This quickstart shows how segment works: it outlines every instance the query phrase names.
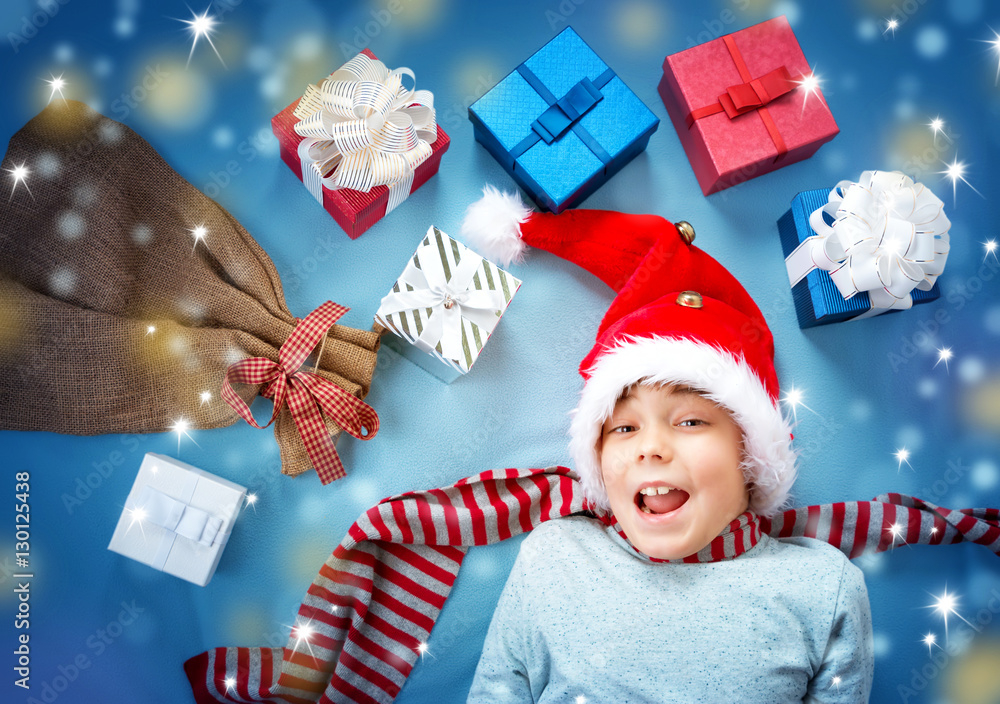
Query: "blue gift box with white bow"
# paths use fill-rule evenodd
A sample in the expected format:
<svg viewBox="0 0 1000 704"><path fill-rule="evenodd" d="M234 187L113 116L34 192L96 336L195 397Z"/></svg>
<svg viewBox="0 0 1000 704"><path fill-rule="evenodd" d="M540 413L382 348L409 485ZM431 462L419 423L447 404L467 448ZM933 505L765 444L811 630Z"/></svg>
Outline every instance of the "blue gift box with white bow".
<svg viewBox="0 0 1000 704"><path fill-rule="evenodd" d="M794 196L790 208L778 221L779 233L800 328L806 328L898 311L937 300L941 292L936 279L943 270L950 244L948 229L950 225L941 202L928 189L897 172L864 172L858 183L843 181L836 188L804 191Z"/></svg>
<svg viewBox="0 0 1000 704"><path fill-rule="evenodd" d="M474 126L475 137L541 208L557 213L578 204L595 191L645 148L660 121L572 28L567 27L469 107L469 117Z"/></svg>

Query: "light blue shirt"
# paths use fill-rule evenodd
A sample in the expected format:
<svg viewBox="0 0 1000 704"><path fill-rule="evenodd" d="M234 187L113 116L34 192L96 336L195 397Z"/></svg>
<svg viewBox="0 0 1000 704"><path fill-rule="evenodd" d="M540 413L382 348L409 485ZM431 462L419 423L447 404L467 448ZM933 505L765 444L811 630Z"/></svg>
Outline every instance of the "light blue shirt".
<svg viewBox="0 0 1000 704"><path fill-rule="evenodd" d="M713 563L683 564L654 563L635 554L620 536L591 517L569 517L550 521L534 529L524 540L493 617L468 699L469 704L610 702L614 704L720 702L750 704L797 702L868 702L874 666L870 607L862 572L834 547L813 538L761 538L755 547L735 559Z"/></svg>

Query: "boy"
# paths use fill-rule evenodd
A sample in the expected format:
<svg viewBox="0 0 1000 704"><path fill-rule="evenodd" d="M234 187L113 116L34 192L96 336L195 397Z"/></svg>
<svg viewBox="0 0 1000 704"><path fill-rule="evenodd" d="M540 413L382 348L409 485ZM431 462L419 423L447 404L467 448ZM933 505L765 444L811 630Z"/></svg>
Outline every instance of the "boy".
<svg viewBox="0 0 1000 704"><path fill-rule="evenodd" d="M862 702L868 700L873 674L872 624L862 572L837 548L812 538L770 538L759 531L759 516L771 516L784 506L796 471L789 426L780 414L771 337L760 311L730 272L692 245L690 226L674 226L657 217L579 211L574 218L529 215L495 192L479 203L483 222L502 222L504 205L515 206L506 219L517 222L518 237L586 266L620 292L600 327L596 346L580 367L586 381L571 427L571 450L589 507L601 520L580 515L541 524L525 539L491 623L468 702Z"/></svg>
<svg viewBox="0 0 1000 704"><path fill-rule="evenodd" d="M533 530L525 540L493 618L469 697L469 702L863 702L868 700L873 673L872 630L869 606L862 574L838 549L812 538L771 539L762 534L746 552L729 561L667 564L698 552L721 537L741 533L754 515L746 509L752 501L741 470L741 433L727 411L690 388L640 384L627 391L603 427L600 458L609 504L625 538L615 528L582 516L550 521Z"/></svg>

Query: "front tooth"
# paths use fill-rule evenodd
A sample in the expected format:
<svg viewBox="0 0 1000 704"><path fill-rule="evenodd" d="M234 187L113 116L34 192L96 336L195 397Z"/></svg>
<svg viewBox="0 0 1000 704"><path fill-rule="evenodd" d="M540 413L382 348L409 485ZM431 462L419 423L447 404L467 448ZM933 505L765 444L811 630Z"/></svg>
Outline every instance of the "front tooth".
<svg viewBox="0 0 1000 704"><path fill-rule="evenodd" d="M639 492L643 495L652 496L652 495L665 494L669 493L672 489L672 487L659 487L646 487Z"/></svg>

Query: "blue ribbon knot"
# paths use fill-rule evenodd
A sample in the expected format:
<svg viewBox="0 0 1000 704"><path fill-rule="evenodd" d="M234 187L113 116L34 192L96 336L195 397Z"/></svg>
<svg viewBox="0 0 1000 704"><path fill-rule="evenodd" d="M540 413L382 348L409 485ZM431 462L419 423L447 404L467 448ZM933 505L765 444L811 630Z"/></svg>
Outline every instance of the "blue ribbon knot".
<svg viewBox="0 0 1000 704"><path fill-rule="evenodd" d="M537 133L546 144L550 144L560 138L579 119L603 99L603 95L589 78L584 77L563 96L547 109L531 125L532 130Z"/></svg>
<svg viewBox="0 0 1000 704"><path fill-rule="evenodd" d="M524 63L516 69L530 86L548 103L549 107L531 124L531 133L509 151L511 161L516 160L538 142L544 140L547 145L559 140L569 130L573 130L581 140L604 164L608 164L613 158L579 123L580 118L592 109L604 97L600 90L617 75L609 67L594 82L586 77L571 87L563 97L558 99L548 90L542 82Z"/></svg>

